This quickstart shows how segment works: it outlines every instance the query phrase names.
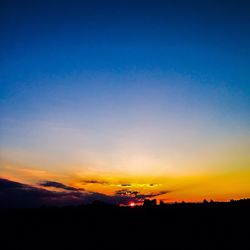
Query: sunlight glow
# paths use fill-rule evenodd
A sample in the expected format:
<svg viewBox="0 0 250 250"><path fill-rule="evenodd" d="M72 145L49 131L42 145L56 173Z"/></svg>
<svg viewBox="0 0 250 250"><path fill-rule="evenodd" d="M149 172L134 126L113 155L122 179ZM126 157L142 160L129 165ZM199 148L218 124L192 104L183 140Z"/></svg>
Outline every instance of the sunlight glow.
<svg viewBox="0 0 250 250"><path fill-rule="evenodd" d="M129 206L130 204L130 207L134 207L135 205L135 203L134 202L130 202Z"/></svg>

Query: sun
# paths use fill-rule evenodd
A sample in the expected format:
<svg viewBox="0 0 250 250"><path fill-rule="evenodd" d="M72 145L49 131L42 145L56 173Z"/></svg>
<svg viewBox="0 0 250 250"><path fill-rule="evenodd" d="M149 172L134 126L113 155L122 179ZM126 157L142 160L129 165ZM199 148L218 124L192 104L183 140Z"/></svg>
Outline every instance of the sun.
<svg viewBox="0 0 250 250"><path fill-rule="evenodd" d="M130 202L129 205L130 207L134 207L135 205L135 203L134 202Z"/></svg>

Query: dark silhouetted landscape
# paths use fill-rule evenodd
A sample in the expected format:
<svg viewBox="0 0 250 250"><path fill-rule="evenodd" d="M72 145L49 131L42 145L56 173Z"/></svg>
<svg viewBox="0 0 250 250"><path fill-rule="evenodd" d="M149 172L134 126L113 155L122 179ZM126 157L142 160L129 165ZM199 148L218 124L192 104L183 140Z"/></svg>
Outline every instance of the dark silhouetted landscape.
<svg viewBox="0 0 250 250"><path fill-rule="evenodd" d="M249 249L250 202L247 198L246 200L232 201L227 203L211 202L204 201L203 203L181 203L153 205L155 203L145 202L144 206L126 207L121 207L100 202L94 202L93 204L74 207L45 207L29 209L0 209L1 233L1 245L5 247L0 249L149 249Z"/></svg>

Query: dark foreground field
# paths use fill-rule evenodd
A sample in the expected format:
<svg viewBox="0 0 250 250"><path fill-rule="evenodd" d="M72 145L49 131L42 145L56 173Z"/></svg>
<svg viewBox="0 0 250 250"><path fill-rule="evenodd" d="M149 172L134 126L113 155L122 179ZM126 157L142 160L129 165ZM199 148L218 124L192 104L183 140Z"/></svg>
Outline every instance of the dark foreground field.
<svg viewBox="0 0 250 250"><path fill-rule="evenodd" d="M145 207L117 207L113 206L93 205L74 208L47 208L15 210L8 210L4 209L0 210L1 234L0 233L1 242L0 249L118 249L250 249L250 203L241 203L176 204L172 205Z"/></svg>

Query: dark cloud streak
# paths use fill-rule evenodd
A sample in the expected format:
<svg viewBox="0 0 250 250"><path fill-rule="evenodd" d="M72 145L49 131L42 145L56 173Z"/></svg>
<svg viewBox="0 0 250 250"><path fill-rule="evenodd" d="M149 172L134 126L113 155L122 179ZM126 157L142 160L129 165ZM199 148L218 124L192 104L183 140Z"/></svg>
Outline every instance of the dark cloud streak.
<svg viewBox="0 0 250 250"><path fill-rule="evenodd" d="M20 183L0 178L0 207L38 207L44 205L55 206L74 205L82 203L84 197L84 193L80 192L59 192L51 191L41 188L34 187L30 185Z"/></svg>
<svg viewBox="0 0 250 250"><path fill-rule="evenodd" d="M143 200L147 198L151 198L161 195L171 192L170 190L166 191L162 191L155 193L144 194L139 192L140 191L132 190L122 189L117 191L116 190L116 195L126 196L134 198L139 201Z"/></svg>
<svg viewBox="0 0 250 250"><path fill-rule="evenodd" d="M69 191L84 191L84 189L76 188L62 184L62 183L51 181L42 181L44 182L40 182L39 185L45 187L52 187L62 189Z"/></svg>
<svg viewBox="0 0 250 250"><path fill-rule="evenodd" d="M106 185L110 184L110 183L106 181L101 181L92 179L90 180L83 180L82 183L85 184L97 184Z"/></svg>

